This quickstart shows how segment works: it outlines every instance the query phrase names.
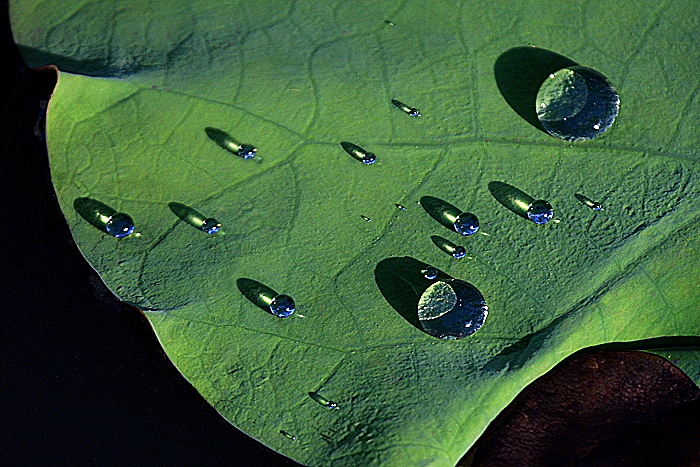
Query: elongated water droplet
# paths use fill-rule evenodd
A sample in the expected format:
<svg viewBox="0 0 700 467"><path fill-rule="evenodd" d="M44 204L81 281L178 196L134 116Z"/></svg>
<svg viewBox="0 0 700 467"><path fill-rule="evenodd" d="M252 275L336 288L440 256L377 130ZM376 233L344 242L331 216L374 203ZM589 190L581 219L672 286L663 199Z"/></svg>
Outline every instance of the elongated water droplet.
<svg viewBox="0 0 700 467"><path fill-rule="evenodd" d="M308 392L309 396L315 401L325 407L329 409L339 409L338 405L334 402L330 400L327 399L321 395L315 392Z"/></svg>
<svg viewBox="0 0 700 467"><path fill-rule="evenodd" d="M257 150L255 147L249 144L244 144L237 141L229 134L217 128L208 127L204 129L209 138L221 147L234 154L235 154L244 159L250 159L254 157Z"/></svg>
<svg viewBox="0 0 700 467"><path fill-rule="evenodd" d="M398 26L393 22L389 20L385 20L384 23L389 26L394 27Z"/></svg>
<svg viewBox="0 0 700 467"><path fill-rule="evenodd" d="M450 340L459 339L471 335L482 327L488 315L488 308L483 296L476 287L464 281L455 279L447 281L437 281L427 288L420 298L418 305L418 315L419 321L427 333L437 338Z"/></svg>
<svg viewBox="0 0 700 467"><path fill-rule="evenodd" d="M353 157L367 165L370 165L376 163L376 156L372 153L367 151L361 147L352 143L344 141L340 143L344 150Z"/></svg>
<svg viewBox="0 0 700 467"><path fill-rule="evenodd" d="M398 108L407 114L412 117L419 117L422 115L421 114L418 109L411 107L407 105L402 102L392 98L391 102L394 106Z"/></svg>
<svg viewBox="0 0 700 467"><path fill-rule="evenodd" d="M296 306L294 300L288 295L280 294L275 296L270 304L269 308L271 313L279 318L286 318L290 316L295 312Z"/></svg>
<svg viewBox="0 0 700 467"><path fill-rule="evenodd" d="M457 259L461 259L465 257L467 252L465 247L456 244L442 237L436 236L431 236L431 239L433 242L439 249Z"/></svg>
<svg viewBox="0 0 700 467"><path fill-rule="evenodd" d="M298 438L296 436L290 433L283 430L280 430L280 434L293 441L294 441Z"/></svg>
<svg viewBox="0 0 700 467"><path fill-rule="evenodd" d="M127 214L118 212L110 216L105 225L106 231L115 238L123 238L128 236L134 231L134 220Z"/></svg>
<svg viewBox="0 0 700 467"><path fill-rule="evenodd" d="M420 272L425 276L425 278L429 280L433 280L437 278L438 274L438 270L434 267L432 266L428 266Z"/></svg>
<svg viewBox="0 0 700 467"><path fill-rule="evenodd" d="M527 211L527 215L530 220L537 224L544 224L551 220L553 216L553 209L550 203L544 200L534 200L529 206Z"/></svg>
<svg viewBox="0 0 700 467"><path fill-rule="evenodd" d="M404 206L398 203L395 204L397 208L403 211L407 210L406 209Z"/></svg>
<svg viewBox="0 0 700 467"><path fill-rule="evenodd" d="M479 229L479 223L478 219L473 213L464 212L458 215L454 223L454 227L455 231L465 236L469 236L475 234Z"/></svg>
<svg viewBox="0 0 700 467"><path fill-rule="evenodd" d="M577 193L574 196L582 203L593 210L597 211L602 210L602 205L598 202L592 200L584 195Z"/></svg>
<svg viewBox="0 0 700 467"><path fill-rule="evenodd" d="M296 308L295 302L289 295L283 294L279 294L269 287L255 280L246 278L240 278L236 280L237 286L243 295L254 304L263 310L268 311L275 316L279 318L285 318L290 316L295 312Z"/></svg>
<svg viewBox="0 0 700 467"><path fill-rule="evenodd" d="M363 215L361 215L361 217L364 221L369 222L372 220L368 217Z"/></svg>
<svg viewBox="0 0 700 467"><path fill-rule="evenodd" d="M213 235L221 231L222 224L217 219L210 217L205 217L205 215L193 208L184 204L177 202L170 202L168 205L172 212L183 221L189 225L210 235Z"/></svg>
<svg viewBox="0 0 700 467"><path fill-rule="evenodd" d="M611 127L619 112L620 99L617 93L605 76L590 68L578 66L572 66L560 70L550 75L540 87L536 100L536 109L538 118L545 130L551 135L567 141L584 141L599 137Z"/></svg>

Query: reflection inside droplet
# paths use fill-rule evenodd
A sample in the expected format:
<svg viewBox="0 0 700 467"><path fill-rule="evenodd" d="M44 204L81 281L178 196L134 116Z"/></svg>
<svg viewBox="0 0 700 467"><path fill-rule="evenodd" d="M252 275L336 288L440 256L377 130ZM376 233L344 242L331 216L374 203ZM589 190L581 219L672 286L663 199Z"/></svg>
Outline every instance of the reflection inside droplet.
<svg viewBox="0 0 700 467"><path fill-rule="evenodd" d="M127 214L118 212L109 217L109 218L105 225L106 231L115 238L123 238L128 236L134 231L134 220Z"/></svg>
<svg viewBox="0 0 700 467"><path fill-rule="evenodd" d="M221 229L222 225L219 221L214 218L207 218L202 221L201 230L211 235L217 233Z"/></svg>
<svg viewBox="0 0 700 467"><path fill-rule="evenodd" d="M309 392L308 395L315 401L326 408L331 409L339 409L338 405L334 402L328 399L316 392Z"/></svg>
<svg viewBox="0 0 700 467"><path fill-rule="evenodd" d="M294 313L296 308L294 300L288 295L284 294L280 294L275 296L270 304L270 312L279 318L285 318L290 316Z"/></svg>
<svg viewBox="0 0 700 467"><path fill-rule="evenodd" d="M247 144L241 144L237 150L237 154L245 160L250 159L254 157L257 150L254 146Z"/></svg>
<svg viewBox="0 0 700 467"><path fill-rule="evenodd" d="M454 227L455 231L465 236L469 236L475 234L479 229L479 223L478 219L473 213L463 212L457 216L454 223Z"/></svg>
<svg viewBox="0 0 700 467"><path fill-rule="evenodd" d="M529 206L527 211L527 215L530 220L537 224L544 224L551 220L553 216L553 209L550 203L544 200L534 200Z"/></svg>
<svg viewBox="0 0 700 467"><path fill-rule="evenodd" d="M426 268L421 271L421 272L426 279L430 280L434 280L438 276L438 272L436 268L432 266L427 266Z"/></svg>
<svg viewBox="0 0 700 467"><path fill-rule="evenodd" d="M620 99L616 91L605 76L590 68L578 66L566 67L550 75L540 87L536 100L536 110L538 118L544 129L553 136L569 141L584 141L599 137L611 127L619 112Z"/></svg>
<svg viewBox="0 0 700 467"><path fill-rule="evenodd" d="M488 309L484 297L473 285L461 280L456 279L447 281L437 281L427 288L420 298L418 305L418 317L420 323L428 334L437 338L450 340L459 339L471 335L482 327L488 314Z"/></svg>

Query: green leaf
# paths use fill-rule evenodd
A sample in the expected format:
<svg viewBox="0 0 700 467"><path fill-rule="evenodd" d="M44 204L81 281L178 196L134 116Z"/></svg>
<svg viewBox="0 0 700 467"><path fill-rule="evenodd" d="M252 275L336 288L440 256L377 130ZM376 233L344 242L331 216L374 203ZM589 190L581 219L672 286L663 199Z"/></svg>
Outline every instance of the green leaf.
<svg viewBox="0 0 700 467"><path fill-rule="evenodd" d="M50 59L64 70L49 109L47 131L52 174L61 205L81 250L115 294L145 309L169 357L207 400L237 427L292 458L311 465L454 465L490 422L522 388L576 350L603 343L700 333L698 168L700 75L697 2L598 2L581 6L566 1L435 3L279 1L251 2L52 2L12 2L13 29L26 58L35 65ZM513 110L499 90L497 78L516 84L528 75L493 76L495 63L509 51L531 44L606 74L619 93L622 110L612 129L600 139L574 145L549 137ZM434 339L396 310L418 299L390 267L428 263L479 288L490 312L482 330L457 342ZM556 221L539 227L507 210L489 191L489 182L503 182L554 205ZM480 216L483 234L465 238L447 230L416 203L423 196L433 196ZM112 239L73 208L77 198L89 198L134 217L137 233L121 240ZM294 298L300 307L295 316L282 320L262 311L239 291L240 279L250 279ZM207 134L210 127L258 148L256 157L247 161L227 151ZM467 247L470 258L457 261L435 247L434 234ZM344 152L339 142L350 141L377 155L377 163L367 167ZM192 226L197 214L219 219L226 234L210 236ZM421 110L422 118L411 118L390 103L392 97ZM604 204L604 211L591 211L573 196L580 192ZM338 404L330 411L309 396L310 391ZM522 70L538 68L536 63L521 63Z"/></svg>

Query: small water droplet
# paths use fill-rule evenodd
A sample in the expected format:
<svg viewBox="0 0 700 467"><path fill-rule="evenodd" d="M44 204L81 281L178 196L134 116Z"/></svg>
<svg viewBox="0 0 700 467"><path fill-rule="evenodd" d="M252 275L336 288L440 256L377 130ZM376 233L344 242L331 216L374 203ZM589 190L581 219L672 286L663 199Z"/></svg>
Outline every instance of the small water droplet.
<svg viewBox="0 0 700 467"><path fill-rule="evenodd" d="M425 276L425 278L429 280L433 280L437 278L438 274L438 270L434 267L432 266L428 266L420 272Z"/></svg>
<svg viewBox="0 0 700 467"><path fill-rule="evenodd" d="M395 204L397 208L403 211L407 210L406 209L404 206L398 203Z"/></svg>
<svg viewBox="0 0 700 467"><path fill-rule="evenodd" d="M394 27L398 26L393 22L389 20L385 20L384 23L389 26Z"/></svg>
<svg viewBox="0 0 700 467"><path fill-rule="evenodd" d="M439 236L434 235L430 238L436 246L444 252L450 255L456 259L461 259L465 257L467 252L465 248L461 245L457 245L449 240Z"/></svg>
<svg viewBox="0 0 700 467"><path fill-rule="evenodd" d="M254 157L257 150L255 147L249 144L244 144L237 141L230 135L224 131L213 127L206 127L205 131L208 137L222 148L239 156L244 159L250 159Z"/></svg>
<svg viewBox="0 0 700 467"><path fill-rule="evenodd" d="M527 211L527 215L530 220L537 224L544 224L551 220L553 216L553 209L550 203L544 200L534 200L529 206Z"/></svg>
<svg viewBox="0 0 700 467"><path fill-rule="evenodd" d="M250 159L254 157L257 150L258 149L253 146L248 144L241 144L237 150L237 154L245 160Z"/></svg>
<svg viewBox="0 0 700 467"><path fill-rule="evenodd" d="M586 196L579 193L576 193L574 196L582 203L593 210L597 211L602 210L602 205L598 202L594 201Z"/></svg>
<svg viewBox="0 0 700 467"><path fill-rule="evenodd" d="M599 137L611 127L619 112L620 99L617 93L605 76L590 68L578 66L570 66L549 75L540 88L536 100L536 109L538 118L544 129L551 135L567 141L584 141Z"/></svg>
<svg viewBox="0 0 700 467"><path fill-rule="evenodd" d="M369 222L371 222L371 219L369 217L362 215L361 216L361 217L364 221Z"/></svg>
<svg viewBox="0 0 700 467"><path fill-rule="evenodd" d="M407 105L402 102L395 99L391 99L391 103L396 107L403 111L405 113L412 117L421 117L421 114L419 110L415 108L411 107Z"/></svg>
<svg viewBox="0 0 700 467"><path fill-rule="evenodd" d="M338 405L334 402L330 400L327 399L321 395L315 392L308 392L309 396L315 401L325 407L329 409L339 409Z"/></svg>
<svg viewBox="0 0 700 467"><path fill-rule="evenodd" d="M461 280L455 279L446 281L437 281L427 288L420 298L418 305L418 315L419 321L427 333L437 338L450 340L459 339L473 334L483 326L488 314L488 308L482 294L473 285Z"/></svg>
<svg viewBox="0 0 700 467"><path fill-rule="evenodd" d="M375 164L376 160L376 156L372 153L367 151L361 147L352 143L344 141L340 143L344 150L353 157L367 165Z"/></svg>
<svg viewBox="0 0 700 467"><path fill-rule="evenodd" d="M283 294L279 294L273 298L269 308L271 313L279 318L286 318L290 316L294 313L296 308L294 300L289 295Z"/></svg>
<svg viewBox="0 0 700 467"><path fill-rule="evenodd" d="M283 430L280 430L280 434L293 441L294 441L298 438L296 436L290 433Z"/></svg>
<svg viewBox="0 0 700 467"><path fill-rule="evenodd" d="M214 218L207 218L202 221L201 230L205 232L210 235L215 234L221 229L222 225L219 221Z"/></svg>
<svg viewBox="0 0 700 467"><path fill-rule="evenodd" d="M118 212L110 216L105 226L106 231L115 238L123 238L128 236L134 231L134 220L127 214Z"/></svg>
<svg viewBox="0 0 700 467"><path fill-rule="evenodd" d="M473 213L464 212L458 215L454 223L454 227L455 231L465 236L469 236L475 234L479 229L479 223L478 219Z"/></svg>

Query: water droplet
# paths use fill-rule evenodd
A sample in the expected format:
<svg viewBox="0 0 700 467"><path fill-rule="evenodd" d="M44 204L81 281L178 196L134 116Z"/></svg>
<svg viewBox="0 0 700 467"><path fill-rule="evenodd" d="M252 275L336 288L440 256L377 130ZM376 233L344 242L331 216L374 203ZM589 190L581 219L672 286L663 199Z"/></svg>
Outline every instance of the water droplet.
<svg viewBox="0 0 700 467"><path fill-rule="evenodd" d="M551 220L553 216L553 209L550 203L544 200L534 200L529 206L527 211L527 215L530 220L537 224L544 224Z"/></svg>
<svg viewBox="0 0 700 467"><path fill-rule="evenodd" d="M550 74L541 86L536 99L536 110L538 118L544 129L551 135L567 141L584 141L599 137L610 128L618 115L620 100L618 94L606 77L589 67L571 66Z"/></svg>
<svg viewBox="0 0 700 467"><path fill-rule="evenodd" d="M396 107L398 108L407 114L412 117L419 117L422 115L421 114L418 109L411 107L407 105L402 102L395 99L391 99L391 103Z"/></svg>
<svg viewBox="0 0 700 467"><path fill-rule="evenodd" d="M450 340L459 339L473 334L483 326L488 314L488 308L483 296L476 287L464 281L455 279L447 281L437 281L427 288L420 298L418 305L418 315L419 321L427 333L437 338Z"/></svg>
<svg viewBox="0 0 700 467"><path fill-rule="evenodd" d="M433 235L431 239L436 246L444 252L452 256L456 259L461 259L465 257L467 252L464 246L457 245L450 241L442 237Z"/></svg>
<svg viewBox="0 0 700 467"><path fill-rule="evenodd" d="M275 296L270 304L269 308L271 313L279 318L286 318L292 315L295 311L295 304L294 300L289 296L284 294L280 294Z"/></svg>
<svg viewBox="0 0 700 467"><path fill-rule="evenodd" d="M329 409L339 409L338 405L334 402L330 400L327 399L321 395L315 392L308 392L309 396L315 401L325 407Z"/></svg>
<svg viewBox="0 0 700 467"><path fill-rule="evenodd" d="M425 278L429 280L433 280L437 278L438 274L438 270L434 267L433 266L429 266L424 269L420 272L424 275Z"/></svg>
<svg viewBox="0 0 700 467"><path fill-rule="evenodd" d="M254 146L247 144L243 144L237 141L230 135L224 131L216 128L206 127L205 131L208 137L218 145L224 149L239 156L244 159L249 159L254 157L257 150Z"/></svg>
<svg viewBox="0 0 700 467"><path fill-rule="evenodd" d="M478 219L473 213L464 212L458 215L454 223L454 227L455 231L465 236L469 236L475 234L479 229L479 223Z"/></svg>
<svg viewBox="0 0 700 467"><path fill-rule="evenodd" d="M368 217L363 215L361 215L361 217L364 221L369 222L372 220Z"/></svg>
<svg viewBox="0 0 700 467"><path fill-rule="evenodd" d="M214 218L207 218L202 221L201 230L205 232L210 235L215 234L221 229L222 225L219 221Z"/></svg>
<svg viewBox="0 0 700 467"><path fill-rule="evenodd" d="M404 206L398 203L395 204L397 208L403 211L407 210L406 209Z"/></svg>
<svg viewBox="0 0 700 467"><path fill-rule="evenodd" d="M353 157L367 165L370 165L376 163L376 156L372 153L367 151L361 147L352 143L344 141L340 143L344 150Z"/></svg>
<svg viewBox="0 0 700 467"><path fill-rule="evenodd" d="M598 202L592 200L584 195L577 193L574 196L582 203L593 210L597 211L602 210L602 205Z"/></svg>
<svg viewBox="0 0 700 467"><path fill-rule="evenodd" d="M389 26L394 27L398 26L393 22L389 20L385 20L384 23Z"/></svg>
<svg viewBox="0 0 700 467"><path fill-rule="evenodd" d="M283 430L280 430L280 434L293 441L294 441L298 438L296 436L290 433Z"/></svg>
<svg viewBox="0 0 700 467"><path fill-rule="evenodd" d="M245 160L250 159L254 157L257 150L258 149L253 146L248 144L241 144L237 150L237 154Z"/></svg>
<svg viewBox="0 0 700 467"><path fill-rule="evenodd" d="M455 206L439 198L431 196L422 196L419 203L431 217L450 230L455 231L465 236L471 235L477 232L479 228L479 222L477 217L473 213L465 212Z"/></svg>
<svg viewBox="0 0 700 467"><path fill-rule="evenodd" d="M106 231L115 238L123 238L128 236L134 231L134 220L127 214L118 212L110 216L105 226Z"/></svg>

